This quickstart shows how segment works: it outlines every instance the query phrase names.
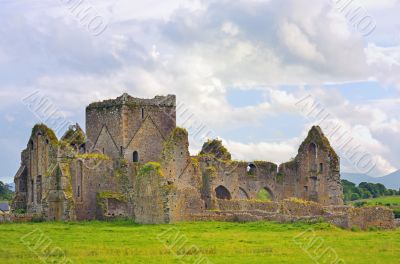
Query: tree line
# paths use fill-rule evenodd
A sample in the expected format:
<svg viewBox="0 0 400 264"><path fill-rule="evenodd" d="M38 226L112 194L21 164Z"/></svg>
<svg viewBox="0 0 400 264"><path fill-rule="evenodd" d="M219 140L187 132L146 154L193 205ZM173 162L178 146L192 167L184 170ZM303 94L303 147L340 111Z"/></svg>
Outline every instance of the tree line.
<svg viewBox="0 0 400 264"><path fill-rule="evenodd" d="M14 194L15 193L11 190L11 186L8 185L3 183L4 182L0 181L0 200L4 200L8 201L12 199Z"/></svg>
<svg viewBox="0 0 400 264"><path fill-rule="evenodd" d="M389 196L400 195L400 190L397 191L392 189L387 189L383 184L377 183L376 184L372 183L363 182L358 185L347 180L342 180L343 192L345 201L353 201L362 199L377 198L383 196Z"/></svg>

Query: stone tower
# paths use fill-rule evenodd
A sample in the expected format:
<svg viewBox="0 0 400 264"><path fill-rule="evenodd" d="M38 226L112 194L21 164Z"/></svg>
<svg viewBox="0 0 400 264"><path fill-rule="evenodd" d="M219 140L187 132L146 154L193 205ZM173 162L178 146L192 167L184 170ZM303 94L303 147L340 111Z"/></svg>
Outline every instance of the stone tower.
<svg viewBox="0 0 400 264"><path fill-rule="evenodd" d="M86 127L89 149L93 152L97 152L105 154L115 160L123 156L127 161L145 163L151 161L159 161L165 139L172 131L176 126L176 99L175 95L161 96L157 96L152 99L141 99L132 97L127 94L124 94L116 99L90 104L86 109Z"/></svg>

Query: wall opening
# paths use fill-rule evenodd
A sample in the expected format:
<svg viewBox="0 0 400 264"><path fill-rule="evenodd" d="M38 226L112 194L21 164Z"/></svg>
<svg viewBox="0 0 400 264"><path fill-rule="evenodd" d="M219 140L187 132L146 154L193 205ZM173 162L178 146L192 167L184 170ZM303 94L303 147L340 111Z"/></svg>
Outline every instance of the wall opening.
<svg viewBox="0 0 400 264"><path fill-rule="evenodd" d="M317 147L315 143L310 143L308 149L309 160L310 164L309 163L310 169L311 171L316 172L317 170Z"/></svg>
<svg viewBox="0 0 400 264"><path fill-rule="evenodd" d="M257 199L263 201L273 201L274 199L274 197L272 191L267 187L263 187L265 188L261 188L257 194Z"/></svg>
<svg viewBox="0 0 400 264"><path fill-rule="evenodd" d="M143 120L145 116L144 108L142 108L141 111L141 116Z"/></svg>
<svg viewBox="0 0 400 264"><path fill-rule="evenodd" d="M239 195L240 199L247 200L249 199L249 197L247 193L243 188L239 188Z"/></svg>
<svg viewBox="0 0 400 264"><path fill-rule="evenodd" d="M79 201L82 201L83 193L83 187L82 189L83 183L83 162L81 161L80 160L78 164L77 179L77 188L76 193L77 191L77 197L80 198Z"/></svg>
<svg viewBox="0 0 400 264"><path fill-rule="evenodd" d="M249 165L248 163L247 170L247 174L250 175L256 175L256 172L257 168L255 164L251 163Z"/></svg>
<svg viewBox="0 0 400 264"><path fill-rule="evenodd" d="M310 143L309 147L309 151L312 156L316 157L317 155L317 147L315 143Z"/></svg>
<svg viewBox="0 0 400 264"><path fill-rule="evenodd" d="M33 204L34 202L34 180L31 180L31 196L30 194L31 198L32 199L30 199Z"/></svg>
<svg viewBox="0 0 400 264"><path fill-rule="evenodd" d="M223 187L225 186L220 186L215 189L216 196L218 199L225 200L231 200L231 195L227 188Z"/></svg>
<svg viewBox="0 0 400 264"><path fill-rule="evenodd" d="M319 170L322 174L323 171L323 163L320 163Z"/></svg>
<svg viewBox="0 0 400 264"><path fill-rule="evenodd" d="M139 153L136 151L133 152L133 157L132 158L134 163L138 163L139 161Z"/></svg>
<svg viewBox="0 0 400 264"><path fill-rule="evenodd" d="M33 140L30 140L29 143L30 148L32 151L34 147L34 143Z"/></svg>
<svg viewBox="0 0 400 264"><path fill-rule="evenodd" d="M37 203L41 203L42 197L42 176L38 175L40 176L37 176L36 181L36 193L37 191L36 197Z"/></svg>
<svg viewBox="0 0 400 264"><path fill-rule="evenodd" d="M27 172L27 168L25 168L20 176L19 181L18 188L19 186L19 192L23 192L23 193L27 192L28 177Z"/></svg>
<svg viewBox="0 0 400 264"><path fill-rule="evenodd" d="M86 153L86 144L82 144L79 148L79 152L82 154Z"/></svg>

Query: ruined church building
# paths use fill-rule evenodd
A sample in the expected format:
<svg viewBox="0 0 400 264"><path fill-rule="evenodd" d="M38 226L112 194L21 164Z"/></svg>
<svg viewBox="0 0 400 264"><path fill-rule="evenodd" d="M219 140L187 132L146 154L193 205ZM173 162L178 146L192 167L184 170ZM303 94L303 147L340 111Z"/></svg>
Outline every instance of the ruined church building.
<svg viewBox="0 0 400 264"><path fill-rule="evenodd" d="M90 104L86 109L86 133L77 125L70 128L59 140L53 131L42 123L34 127L26 148L21 155L21 165L15 176L16 196L13 202L13 211L40 216L49 220L85 220L117 218L121 217L133 219L140 223L165 223L196 220L221 220L242 217L259 219L282 213L280 204L291 197L313 202L321 207L343 205L339 158L318 126L312 127L294 159L279 166L268 161L257 161L245 162L232 160L230 154L218 140L211 140L205 143L200 155L190 156L187 130L176 127L176 99L175 95L157 96L152 99L140 99L124 94L118 98Z"/></svg>

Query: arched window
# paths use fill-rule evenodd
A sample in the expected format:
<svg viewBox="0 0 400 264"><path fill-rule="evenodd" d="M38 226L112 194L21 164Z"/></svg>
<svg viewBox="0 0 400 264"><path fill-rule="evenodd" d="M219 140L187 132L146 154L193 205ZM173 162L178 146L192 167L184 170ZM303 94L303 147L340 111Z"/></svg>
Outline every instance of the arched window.
<svg viewBox="0 0 400 264"><path fill-rule="evenodd" d="M139 163L139 155L137 151L134 151L133 154L133 162L137 163L138 161Z"/></svg>
<svg viewBox="0 0 400 264"><path fill-rule="evenodd" d="M315 143L311 143L309 146L309 152L312 156L314 158L318 157L317 156L317 147Z"/></svg>
<svg viewBox="0 0 400 264"><path fill-rule="evenodd" d="M247 171L248 175L255 175L256 173L256 169L257 169L255 164L251 163L247 166Z"/></svg>
<svg viewBox="0 0 400 264"><path fill-rule="evenodd" d="M248 194L247 193L244 189L239 187L239 195L240 199L248 200L249 198Z"/></svg>
<svg viewBox="0 0 400 264"><path fill-rule="evenodd" d="M216 195L217 198L223 200L231 200L231 195L227 188L223 187L225 186L220 186L215 189Z"/></svg>
<svg viewBox="0 0 400 264"><path fill-rule="evenodd" d="M266 187L262 188L261 188L257 194L257 198L258 200L267 201L272 201L274 200L274 196L270 188Z"/></svg>

